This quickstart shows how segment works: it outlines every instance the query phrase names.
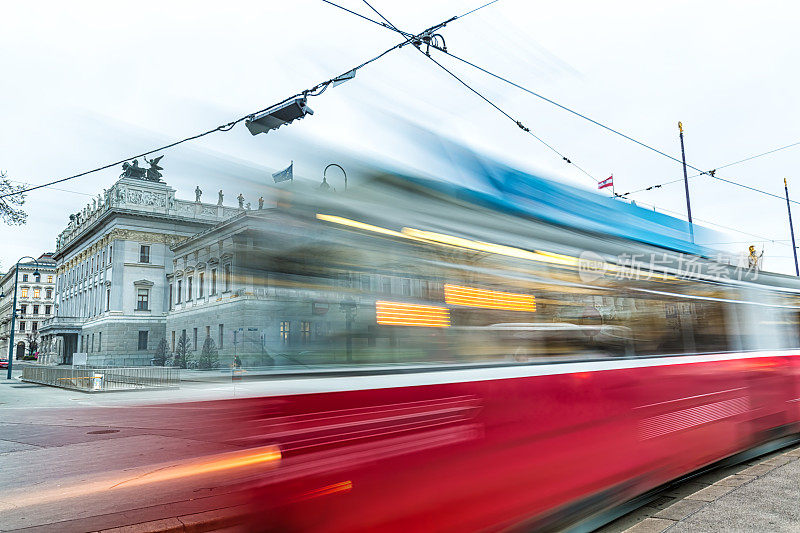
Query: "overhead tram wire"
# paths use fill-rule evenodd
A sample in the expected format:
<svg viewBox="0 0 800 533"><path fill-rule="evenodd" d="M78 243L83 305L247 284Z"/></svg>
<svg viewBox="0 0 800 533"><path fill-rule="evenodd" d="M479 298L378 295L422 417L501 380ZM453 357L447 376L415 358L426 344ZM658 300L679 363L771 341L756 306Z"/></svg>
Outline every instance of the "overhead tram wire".
<svg viewBox="0 0 800 533"><path fill-rule="evenodd" d="M438 47L432 47L446 55L462 62L486 74L504 82L588 121L615 134L631 141L639 145L674 161L683 164L681 160L645 143L606 125L555 101L499 75L471 62L453 54L448 51ZM686 162L686 166L698 172L698 175L707 175L717 180L739 187L784 201L785 197L729 179L720 177L715 175L717 169L709 171L705 171ZM800 201L790 200L790 202L800 205Z"/></svg>
<svg viewBox="0 0 800 533"><path fill-rule="evenodd" d="M726 168L762 157L793 147L800 145L800 141L793 143L742 159L716 167L716 168L708 173L700 173L689 176L689 179L695 178L704 175L708 175L718 170ZM643 192L675 183L683 182L684 178L679 178L669 181L643 188L621 194L618 195L623 197L641 192Z"/></svg>
<svg viewBox="0 0 800 533"><path fill-rule="evenodd" d="M572 165L596 183L600 181L559 151L550 144L534 133L519 120L516 119L480 92L468 84L458 76L433 58L420 51L422 53L437 65L469 90L478 96L499 112L505 116L526 133L530 135L557 155L567 163Z"/></svg>
<svg viewBox="0 0 800 533"><path fill-rule="evenodd" d="M370 4L364 0L362 0L369 8L386 22L381 22L336 3L330 0L320 0L327 4L340 9L379 26L396 32L406 37L417 37L425 33L424 31L417 35L401 30L395 26L384 17ZM500 0L492 0L460 15L455 16L442 23L445 24L463 18L467 16L499 1ZM435 26L431 28L437 28L442 26Z"/></svg>
<svg viewBox="0 0 800 533"><path fill-rule="evenodd" d="M471 91L480 97L501 113L514 122L522 129L526 129L523 125L488 99L482 94L467 84L456 75L450 71L427 54L418 49L419 51L425 55L454 78ZM710 221L701 219L695 219L701 222L731 231L743 235L747 235L764 240L759 242L769 242L787 245L780 241L727 226ZM378 11L366 0L361 0L386 22L382 23L359 14L360 17L386 28L395 31L403 36L407 33L399 29ZM766 155L799 144L799 142L750 157L718 167L718 168L724 168ZM527 132L564 159L568 161L567 159L551 146L528 130ZM681 215L681 213L651 204L640 202L641 204L660 209L665 212ZM572 163L578 169L597 182L598 180L591 175L576 164ZM495 0L467 13L468 14L493 3L499 0ZM475 65L474 66L480 70L484 71L494 76L497 76ZM444 49L436 47L437 50L447 53ZM698 175L709 174L701 171ZM351 12L347 8L341 8L346 11ZM327 0L322 0L328 3L333 4ZM448 53L453 57L460 59ZM509 82L516 86L513 82ZM520 86L523 90L527 90ZM556 105L561 105L553 102Z"/></svg>
<svg viewBox="0 0 800 533"><path fill-rule="evenodd" d="M683 164L683 161L660 150L621 132L572 109L510 80L451 53L445 49L431 44L431 47L449 56L477 69L486 74L504 82L577 116L641 146L676 162ZM705 171L687 162L686 166L698 172L695 177L702 175L706 175L723 182L755 192L784 201L784 197L750 186L746 185L730 179L720 177L715 175L716 170L723 167L709 171ZM360 17L369 20L374 23L401 34L406 33L393 26L388 26L385 24L356 13ZM466 13L462 17L466 15L493 3L498 0L495 0ZM321 0L323 1L352 13L352 11L332 3L328 0ZM599 181L582 169L581 170L586 174L596 181ZM790 202L800 205L800 201L790 200ZM442 69L444 66L436 62ZM452 72L448 71L451 75L455 76ZM739 162L743 162L750 159L746 159ZM788 145L787 148L795 145ZM465 83L459 79L463 85ZM467 86L469 88L475 92L471 87ZM624 195L616 194L621 197ZM377 12L373 7L372 10Z"/></svg>
<svg viewBox="0 0 800 533"><path fill-rule="evenodd" d="M402 34L407 37L411 35L401 31L394 27L371 18L333 2L329 0L320 0L323 2L352 14L382 27L396 31Z"/></svg>
<svg viewBox="0 0 800 533"><path fill-rule="evenodd" d="M417 45L417 49L424 55L461 84L483 100L511 121L520 128L556 154L567 163L572 165L596 183L600 181L540 137L535 134L519 120L513 117L508 113L476 89L471 86L458 76L433 58L428 54L424 52ZM372 22L397 32L403 36L407 33L398 28L392 23L366 0L361 0L386 23L382 23L359 14L362 18L366 18ZM500 0L493 0L458 17L461 18ZM428 34L429 39L434 36ZM322 0L329 4L328 0ZM435 48L441 50L441 48L437 47Z"/></svg>
<svg viewBox="0 0 800 533"><path fill-rule="evenodd" d="M334 82L335 78L331 78L312 87L253 113L250 113L232 121L195 135L190 136L166 145L155 148L139 154L130 156L111 163L69 176L38 185L25 188L21 190L0 195L0 201L5 198L15 196L68 181L117 166L128 161L163 151L187 142L218 132L226 132L245 120L271 108L280 105L300 96L317 96L321 94ZM410 34L404 35L405 40L353 68L349 69L345 73L354 72L378 60L390 52L406 46L427 33L443 28L451 22L465 16L494 2L490 2L461 15L453 17L428 28L416 35ZM384 24L359 14L327 0L323 0L330 4L377 24L386 27ZM399 32L399 30L387 27Z"/></svg>

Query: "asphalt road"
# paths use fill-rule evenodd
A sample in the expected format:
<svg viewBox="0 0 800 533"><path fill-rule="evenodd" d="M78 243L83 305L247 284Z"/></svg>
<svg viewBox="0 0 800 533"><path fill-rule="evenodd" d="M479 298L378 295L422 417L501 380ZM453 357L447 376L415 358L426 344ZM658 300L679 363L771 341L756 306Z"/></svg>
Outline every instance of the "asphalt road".
<svg viewBox="0 0 800 533"><path fill-rule="evenodd" d="M23 529L33 531L87 531L234 506L242 503L241 484L273 467L277 460L265 449L235 442L236 432L214 430L222 419L229 422L226 427L236 426L235 414L219 409L208 411L194 409L184 402L203 399L224 399L237 397L232 383L193 383L179 390L125 392L90 394L6 380L1 380L0 388L0 531Z"/></svg>
<svg viewBox="0 0 800 533"><path fill-rule="evenodd" d="M231 472L226 466L246 452L252 460L254 443L244 438L252 429L253 419L237 405L233 410L220 405L199 410L186 402L293 393L322 388L315 380L220 381L183 383L180 390L138 391L90 394L6 380L0 380L0 531L16 530L61 532L99 530L119 525L166 519L225 509L245 503L240 485L264 473L276 463L267 451L256 464ZM800 446L700 476L662 494L658 499L598 530L602 533L630 533L730 531L745 532L800 531ZM343 380L357 389L366 377Z"/></svg>

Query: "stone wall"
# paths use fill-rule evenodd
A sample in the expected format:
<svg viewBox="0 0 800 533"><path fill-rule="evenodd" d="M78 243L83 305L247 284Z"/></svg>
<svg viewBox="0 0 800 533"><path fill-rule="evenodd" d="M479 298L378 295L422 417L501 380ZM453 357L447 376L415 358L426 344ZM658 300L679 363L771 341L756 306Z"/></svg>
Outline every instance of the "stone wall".
<svg viewBox="0 0 800 533"><path fill-rule="evenodd" d="M80 350L88 353L88 364L116 366L149 366L161 339L165 337L165 319L158 319L113 321L96 324L87 324L82 329L83 342L87 345ZM139 331L148 331L147 350L138 350ZM94 347L91 340L94 334ZM102 343L99 337L102 332Z"/></svg>

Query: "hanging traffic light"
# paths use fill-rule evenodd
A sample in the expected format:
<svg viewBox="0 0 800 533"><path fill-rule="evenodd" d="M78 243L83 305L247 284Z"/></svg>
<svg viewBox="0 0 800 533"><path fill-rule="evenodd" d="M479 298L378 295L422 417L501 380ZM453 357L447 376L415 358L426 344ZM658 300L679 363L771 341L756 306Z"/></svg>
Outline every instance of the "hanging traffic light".
<svg viewBox="0 0 800 533"><path fill-rule="evenodd" d="M297 119L303 118L309 114L313 114L313 110L307 106L307 98L304 96L299 96L255 114L244 122L246 126L252 135L256 135L260 133L266 133L283 125L288 124Z"/></svg>

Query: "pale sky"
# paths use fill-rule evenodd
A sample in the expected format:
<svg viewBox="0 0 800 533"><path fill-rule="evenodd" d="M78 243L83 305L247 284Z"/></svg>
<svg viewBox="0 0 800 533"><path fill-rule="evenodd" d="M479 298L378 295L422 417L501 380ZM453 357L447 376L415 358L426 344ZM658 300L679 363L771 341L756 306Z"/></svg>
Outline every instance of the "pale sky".
<svg viewBox="0 0 800 533"><path fill-rule="evenodd" d="M0 165L15 180L37 184L93 168L207 129L262 108L342 72L398 42L398 35L316 0L246 2L231 0L223 3L181 2L5 2L0 9ZM450 51L676 156L681 155L676 122L685 124L688 162L706 170L800 140L800 112L795 96L800 80L796 24L800 8L795 2L541 2L502 0L441 30ZM325 163L365 158L414 166L424 166L424 137L417 138L399 119L449 137L510 164L589 189L596 185L527 135L409 46L359 71L357 78L309 101L316 114L271 133L252 137L243 125L164 153L165 180L188 200L199 184L210 202L221 187L232 204L239 191L254 203L273 173L294 160L296 173L319 182ZM681 166L448 58L436 58L600 180L613 174L620 193L681 177ZM793 273L785 202L704 177L689 181L695 222L720 224L758 235L729 234L727 250L744 251L749 243L765 246L765 269ZM20 257L54 250L55 238L75 212L115 181L121 170L115 168L28 195L29 222L23 227L0 227L0 271ZM719 171L720 175L782 196L784 176L800 201L800 146ZM483 1L373 1L373 5L399 27L414 32L480 5ZM638 203L686 213L683 185L679 183L632 196ZM340 0L343 5L375 18L362 1Z"/></svg>

